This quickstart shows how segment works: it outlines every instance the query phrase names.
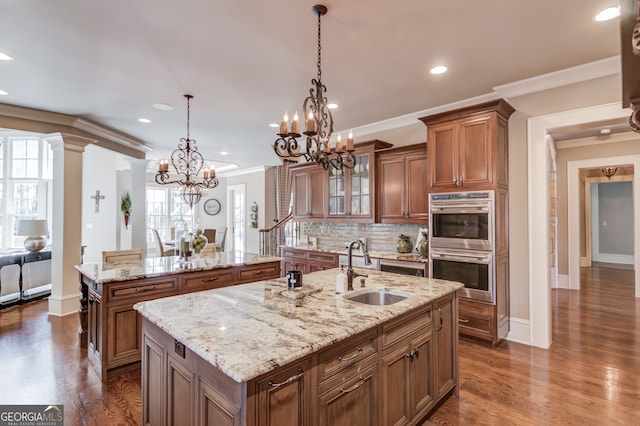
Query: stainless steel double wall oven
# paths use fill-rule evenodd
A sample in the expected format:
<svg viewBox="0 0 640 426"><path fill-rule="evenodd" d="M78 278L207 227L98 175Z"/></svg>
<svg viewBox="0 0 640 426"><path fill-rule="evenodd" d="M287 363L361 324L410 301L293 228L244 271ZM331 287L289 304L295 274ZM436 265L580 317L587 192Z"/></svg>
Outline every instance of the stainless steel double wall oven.
<svg viewBox="0 0 640 426"><path fill-rule="evenodd" d="M462 297L491 303L495 303L495 214L494 191L474 191L470 192L442 193L431 194L429 201L430 218L429 223L429 259L431 277L461 282L466 286L459 291Z"/></svg>

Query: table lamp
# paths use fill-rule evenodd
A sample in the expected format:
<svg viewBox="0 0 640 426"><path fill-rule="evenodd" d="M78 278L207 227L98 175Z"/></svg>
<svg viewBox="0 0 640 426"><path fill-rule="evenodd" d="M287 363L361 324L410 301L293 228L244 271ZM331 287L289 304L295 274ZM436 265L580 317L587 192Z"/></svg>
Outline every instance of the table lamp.
<svg viewBox="0 0 640 426"><path fill-rule="evenodd" d="M17 231L17 236L26 236L24 243L25 248L30 251L36 252L41 250L45 247L47 242L48 228L47 220L27 219L23 219L18 222Z"/></svg>

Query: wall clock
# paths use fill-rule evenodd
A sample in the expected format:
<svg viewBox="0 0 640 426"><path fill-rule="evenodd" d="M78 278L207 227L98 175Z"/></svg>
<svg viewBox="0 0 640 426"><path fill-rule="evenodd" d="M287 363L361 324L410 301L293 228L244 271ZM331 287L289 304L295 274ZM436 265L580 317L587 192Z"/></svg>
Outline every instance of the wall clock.
<svg viewBox="0 0 640 426"><path fill-rule="evenodd" d="M212 198L207 200L204 204L204 212L210 215L216 215L220 212L221 208L221 204L220 203L217 199Z"/></svg>

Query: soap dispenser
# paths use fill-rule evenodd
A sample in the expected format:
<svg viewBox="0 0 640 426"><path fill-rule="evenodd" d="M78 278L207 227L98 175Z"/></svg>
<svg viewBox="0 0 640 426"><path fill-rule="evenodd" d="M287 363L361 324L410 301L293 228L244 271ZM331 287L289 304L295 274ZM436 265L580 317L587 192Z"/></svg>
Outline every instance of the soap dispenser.
<svg viewBox="0 0 640 426"><path fill-rule="evenodd" d="M345 272L344 271L344 265L341 265L341 269L336 278L336 290L335 292L339 294L342 293L346 292L347 288L347 276Z"/></svg>

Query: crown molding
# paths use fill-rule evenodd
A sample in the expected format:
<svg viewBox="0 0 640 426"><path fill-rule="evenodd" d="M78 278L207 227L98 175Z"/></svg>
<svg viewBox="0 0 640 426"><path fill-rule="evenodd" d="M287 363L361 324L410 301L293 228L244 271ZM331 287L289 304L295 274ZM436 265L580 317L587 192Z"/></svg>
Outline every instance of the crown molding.
<svg viewBox="0 0 640 426"><path fill-rule="evenodd" d="M97 136L124 146L148 153L153 148L136 139L129 137L110 129L90 121L77 117L73 123L73 127L77 129Z"/></svg>
<svg viewBox="0 0 640 426"><path fill-rule="evenodd" d="M220 173L221 176L226 177L231 177L238 176L255 173L262 172L264 172L272 166L268 166L262 165L250 168L243 169L233 170L226 172Z"/></svg>

